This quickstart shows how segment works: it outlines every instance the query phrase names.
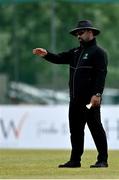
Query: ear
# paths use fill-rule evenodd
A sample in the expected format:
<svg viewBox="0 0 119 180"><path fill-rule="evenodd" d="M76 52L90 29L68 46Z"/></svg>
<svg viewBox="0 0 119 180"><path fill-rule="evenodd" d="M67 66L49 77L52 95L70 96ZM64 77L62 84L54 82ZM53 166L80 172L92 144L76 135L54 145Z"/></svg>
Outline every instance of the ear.
<svg viewBox="0 0 119 180"><path fill-rule="evenodd" d="M89 30L89 33L94 36L94 34L93 30Z"/></svg>

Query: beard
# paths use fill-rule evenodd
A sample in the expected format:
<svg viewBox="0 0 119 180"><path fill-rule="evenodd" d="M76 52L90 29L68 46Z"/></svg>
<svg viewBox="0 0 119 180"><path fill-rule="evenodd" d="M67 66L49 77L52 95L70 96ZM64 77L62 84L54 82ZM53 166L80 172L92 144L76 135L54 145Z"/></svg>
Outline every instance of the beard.
<svg viewBox="0 0 119 180"><path fill-rule="evenodd" d="M85 42L82 38L78 38L80 44L86 43Z"/></svg>

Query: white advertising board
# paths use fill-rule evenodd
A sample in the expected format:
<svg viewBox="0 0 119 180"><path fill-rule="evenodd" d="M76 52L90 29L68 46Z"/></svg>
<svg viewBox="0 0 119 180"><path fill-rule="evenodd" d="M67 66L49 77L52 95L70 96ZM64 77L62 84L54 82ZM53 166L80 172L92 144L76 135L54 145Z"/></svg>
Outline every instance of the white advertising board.
<svg viewBox="0 0 119 180"><path fill-rule="evenodd" d="M18 148L51 149L71 149L70 142L70 138L68 122L68 105L52 106L34 106L30 105L26 106L27 105L18 106L20 105L14 106L10 106L0 106L0 148ZM119 106L102 106L102 122L107 133L108 143L109 149L119 149ZM95 149L95 146L89 131L86 126L85 133L85 149Z"/></svg>

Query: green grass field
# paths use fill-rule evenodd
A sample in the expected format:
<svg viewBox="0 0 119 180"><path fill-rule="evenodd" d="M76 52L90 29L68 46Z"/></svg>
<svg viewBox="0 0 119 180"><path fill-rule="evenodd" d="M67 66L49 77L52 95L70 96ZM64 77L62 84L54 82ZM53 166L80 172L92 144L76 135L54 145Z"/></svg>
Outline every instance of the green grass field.
<svg viewBox="0 0 119 180"><path fill-rule="evenodd" d="M70 155L70 151L62 150L6 150L2 149L4 150L0 150L0 177L1 179L5 178L18 179L20 178L24 179L28 178L29 179L47 179L45 178L52 179L115 179L119 179L119 151L109 151L109 167L107 168L97 168L95 169L91 168L90 170L89 166L96 161L96 151L85 151L85 152L82 158L82 167L80 168L58 168L59 163L63 163L68 160Z"/></svg>

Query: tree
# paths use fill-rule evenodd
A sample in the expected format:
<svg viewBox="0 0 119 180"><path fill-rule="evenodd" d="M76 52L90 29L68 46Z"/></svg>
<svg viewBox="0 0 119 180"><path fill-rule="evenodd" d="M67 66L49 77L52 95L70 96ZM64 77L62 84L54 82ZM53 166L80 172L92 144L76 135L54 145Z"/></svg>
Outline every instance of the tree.
<svg viewBox="0 0 119 180"><path fill-rule="evenodd" d="M109 57L108 76L106 84L107 87L119 87L118 82L118 72L117 68L119 64L118 58L119 54L118 48L119 44L118 42L119 36L118 30L119 28L119 24L118 20L119 14L119 5L115 4L108 4L104 3L100 4L96 3L79 3L75 2L69 3L66 1L55 1L54 10L50 1L37 1L34 3L6 4L0 5L0 17L1 21L0 38L1 42L0 49L0 71L8 74L10 81L19 81L38 86L42 87L57 88L67 88L67 83L68 75L69 71L67 66L58 65L54 65L43 61L40 57L36 57L32 55L32 49L36 47L42 47L53 51L53 46L55 45L54 52L59 52L67 50L74 47L78 46L78 41L73 37L69 35L69 30L75 27L79 19L89 19L93 21L93 24L101 29L101 35L97 39L101 45L108 51ZM56 39L54 39L54 45L52 40L53 34L52 28L54 28ZM54 19L52 15L55 15Z"/></svg>

